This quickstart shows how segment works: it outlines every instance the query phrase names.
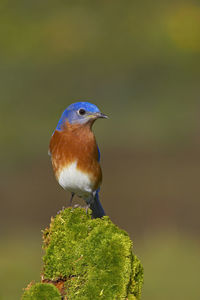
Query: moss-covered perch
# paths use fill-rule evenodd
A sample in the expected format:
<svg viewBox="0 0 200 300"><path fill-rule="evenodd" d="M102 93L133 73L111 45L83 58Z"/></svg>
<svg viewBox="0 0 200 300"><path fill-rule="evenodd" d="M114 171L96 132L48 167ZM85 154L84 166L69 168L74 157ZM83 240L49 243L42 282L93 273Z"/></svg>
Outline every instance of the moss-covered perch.
<svg viewBox="0 0 200 300"><path fill-rule="evenodd" d="M50 228L46 229L43 234L45 254L43 258L44 264L42 278L42 283L30 284L22 297L23 300L54 300L61 299L90 300L100 299L109 300L132 299L136 300L140 299L142 283L143 283L143 270L140 262L136 256L132 253L132 243L127 233L112 223L108 216L101 219L91 219L91 215L86 213L84 209L80 208L68 208L60 212L56 217L51 220Z"/></svg>

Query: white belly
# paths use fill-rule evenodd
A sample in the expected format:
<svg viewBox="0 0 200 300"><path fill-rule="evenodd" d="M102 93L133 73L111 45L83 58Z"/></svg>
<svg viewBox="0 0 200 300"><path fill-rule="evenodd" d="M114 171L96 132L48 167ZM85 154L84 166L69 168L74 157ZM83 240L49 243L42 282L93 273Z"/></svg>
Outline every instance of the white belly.
<svg viewBox="0 0 200 300"><path fill-rule="evenodd" d="M91 180L87 174L77 169L77 161L76 161L72 163L63 168L60 174L58 179L59 183L63 188L75 193L76 194L81 197L87 197L92 194L93 190L93 184Z"/></svg>

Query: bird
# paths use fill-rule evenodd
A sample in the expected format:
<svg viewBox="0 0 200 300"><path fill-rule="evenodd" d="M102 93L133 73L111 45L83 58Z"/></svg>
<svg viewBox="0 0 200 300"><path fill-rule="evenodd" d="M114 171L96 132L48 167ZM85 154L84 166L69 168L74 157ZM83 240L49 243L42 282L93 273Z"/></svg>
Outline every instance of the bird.
<svg viewBox="0 0 200 300"><path fill-rule="evenodd" d="M76 102L68 106L63 112L51 137L49 147L49 154L51 158L52 165L55 176L58 182L63 188L71 193L70 204L71 206L74 195L76 195L86 201L86 210L91 209L93 218L100 218L106 215L99 199L100 186L102 182L102 172L100 164L100 151L95 138L92 128L95 121L100 118L107 119L107 115L102 113L96 105L89 102Z"/></svg>

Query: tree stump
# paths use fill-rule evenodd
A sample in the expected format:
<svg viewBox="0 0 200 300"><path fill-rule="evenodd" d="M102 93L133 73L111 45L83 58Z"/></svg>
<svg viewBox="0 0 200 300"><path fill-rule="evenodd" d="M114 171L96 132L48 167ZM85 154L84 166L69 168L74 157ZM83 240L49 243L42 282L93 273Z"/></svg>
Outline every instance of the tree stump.
<svg viewBox="0 0 200 300"><path fill-rule="evenodd" d="M109 300L119 300L124 299L133 300L139 300L141 295L141 290L143 282L143 269L139 259L132 253L132 242L126 232L115 226L107 216L102 218L92 219L90 211L87 215L83 208L67 208L58 213L56 217L51 219L50 227L43 231L44 249L45 253L43 259L44 264L41 279L41 283L31 283L25 290L21 300L59 300L64 299L73 300L94 300L98 299Z"/></svg>

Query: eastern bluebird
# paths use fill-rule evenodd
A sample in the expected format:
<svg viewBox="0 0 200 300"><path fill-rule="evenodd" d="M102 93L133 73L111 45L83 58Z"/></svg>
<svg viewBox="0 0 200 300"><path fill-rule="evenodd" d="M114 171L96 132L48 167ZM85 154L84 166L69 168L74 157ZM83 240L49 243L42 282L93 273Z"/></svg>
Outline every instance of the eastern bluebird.
<svg viewBox="0 0 200 300"><path fill-rule="evenodd" d="M72 104L64 111L50 140L49 150L56 179L63 188L71 192L71 196L70 205L72 202L73 196L76 195L84 199L92 211L92 216L95 218L104 216L105 213L99 199L99 188L102 181L102 173L100 165L100 152L94 135L92 131L92 126L95 120L99 118L108 118L105 114L101 113L96 105L86 102L78 102L73 104Z"/></svg>

